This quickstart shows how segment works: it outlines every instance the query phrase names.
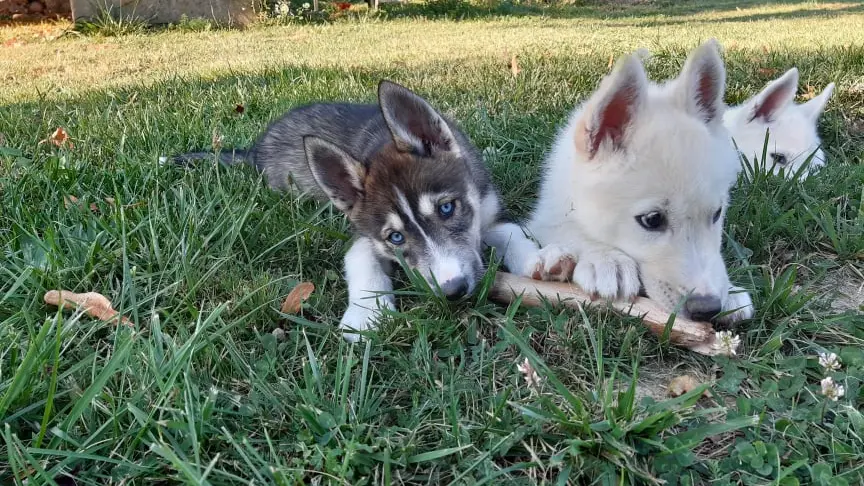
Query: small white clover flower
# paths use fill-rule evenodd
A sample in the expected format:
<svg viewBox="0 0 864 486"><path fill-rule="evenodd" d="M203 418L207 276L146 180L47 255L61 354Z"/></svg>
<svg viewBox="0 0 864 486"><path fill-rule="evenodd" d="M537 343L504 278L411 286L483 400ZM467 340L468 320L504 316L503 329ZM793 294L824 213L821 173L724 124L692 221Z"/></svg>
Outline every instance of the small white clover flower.
<svg viewBox="0 0 864 486"><path fill-rule="evenodd" d="M527 358L520 364L517 364L517 369L525 376L526 383L531 390L535 392L539 391L542 380Z"/></svg>
<svg viewBox="0 0 864 486"><path fill-rule="evenodd" d="M728 355L736 355L736 350L739 346L741 342L740 336L736 335L732 335L732 333L728 331L715 332L715 342L713 346L714 348L722 351Z"/></svg>
<svg viewBox="0 0 864 486"><path fill-rule="evenodd" d="M831 377L827 377L821 380L821 385L822 393L825 397L833 401L836 401L840 398L844 396L845 392L844 386L839 384L835 383Z"/></svg>
<svg viewBox="0 0 864 486"><path fill-rule="evenodd" d="M819 362L820 366L824 368L826 372L839 370L841 367L841 363L839 358L836 354L831 352L825 353L819 353Z"/></svg>
<svg viewBox="0 0 864 486"><path fill-rule="evenodd" d="M310 4L307 2L308 3L303 3L302 6L304 9L308 9L310 8Z"/></svg>

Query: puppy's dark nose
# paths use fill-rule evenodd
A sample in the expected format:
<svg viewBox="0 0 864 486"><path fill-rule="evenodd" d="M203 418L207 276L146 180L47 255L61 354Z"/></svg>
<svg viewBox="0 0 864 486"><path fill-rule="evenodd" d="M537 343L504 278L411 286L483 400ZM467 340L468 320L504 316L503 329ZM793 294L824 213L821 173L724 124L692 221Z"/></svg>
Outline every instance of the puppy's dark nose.
<svg viewBox="0 0 864 486"><path fill-rule="evenodd" d="M685 301L684 308L690 318L694 320L707 322L711 320L722 311L721 301L719 297L708 295L692 295Z"/></svg>
<svg viewBox="0 0 864 486"><path fill-rule="evenodd" d="M447 281L440 285L441 290L448 300L457 300L463 297L467 294L469 286L468 285L468 281L463 277L458 277Z"/></svg>

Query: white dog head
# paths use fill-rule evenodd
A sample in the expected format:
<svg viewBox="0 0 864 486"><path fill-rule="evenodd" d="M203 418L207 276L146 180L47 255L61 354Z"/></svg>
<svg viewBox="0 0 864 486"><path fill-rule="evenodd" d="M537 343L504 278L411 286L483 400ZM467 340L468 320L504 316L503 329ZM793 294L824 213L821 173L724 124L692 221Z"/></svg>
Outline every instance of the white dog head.
<svg viewBox="0 0 864 486"><path fill-rule="evenodd" d="M750 160L762 160L765 143L766 129L769 134L765 163L768 168L773 166L775 175L782 167L787 177L795 174L808 159L812 156L809 166L801 171L802 177L807 177L811 170L817 169L825 164L825 155L821 148L821 141L817 131L817 123L834 89L834 84L830 83L820 94L804 104L796 105L794 100L798 84L798 68L791 68L784 75L768 84L761 92L741 105L728 110L724 117L724 121L741 153Z"/></svg>
<svg viewBox="0 0 864 486"><path fill-rule="evenodd" d="M646 294L670 309L684 301L680 314L697 319L709 319L719 312L728 299L730 284L721 252L722 230L730 187L736 182L740 164L731 139L722 122L724 108L725 71L716 41L709 41L692 52L678 77L662 85L649 82L637 54L624 59L568 125L575 140L577 173L574 183L574 216L593 240L621 250L637 262Z"/></svg>

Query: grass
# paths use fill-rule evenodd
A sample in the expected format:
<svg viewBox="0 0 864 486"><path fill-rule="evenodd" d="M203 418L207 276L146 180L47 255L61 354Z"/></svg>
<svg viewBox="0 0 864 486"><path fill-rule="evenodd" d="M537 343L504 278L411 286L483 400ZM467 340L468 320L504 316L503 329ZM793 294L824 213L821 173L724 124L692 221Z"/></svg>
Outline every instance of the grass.
<svg viewBox="0 0 864 486"><path fill-rule="evenodd" d="M64 34L65 24L1 28L0 193L0 483L13 484L103 484L124 483L261 484L589 484L861 484L864 479L864 328L860 292L864 279L864 105L864 11L856 3L717 3L686 6L593 7L558 15L488 16L470 20L358 19L317 26L270 26L245 31L167 31L111 37ZM405 297L372 342L350 347L334 329L347 295L339 274L350 231L344 219L328 207L268 191L251 171L205 166L189 171L158 164L159 156L194 149L248 144L270 118L297 104L315 99L372 100L377 81L384 76L407 84L455 117L485 154L510 211L523 215L535 195L539 161L569 109L593 90L612 57L645 45L657 54L648 67L653 79L669 77L679 69L687 50L709 35L722 41L729 74L728 102L740 102L791 65L799 66L803 86L839 85L820 127L830 160L823 172L800 183L760 175L742 176L729 213L725 251L735 280L753 291L758 315L739 329L744 347L736 359L700 357L660 343L633 320L596 309L581 311L498 306L480 298L452 307L421 296ZM41 302L46 290L101 291L134 323L132 330L56 309ZM847 389L837 403L821 397L818 352L838 353L844 366L830 375ZM309 280L317 289L298 317L279 313L280 302L297 282ZM686 372L706 385L674 400L664 396L669 378ZM516 365L526 359L546 378L539 390L529 389ZM61 125L75 146L39 143ZM506 64L515 53L522 71L515 78ZM63 204L73 194L81 204Z"/></svg>

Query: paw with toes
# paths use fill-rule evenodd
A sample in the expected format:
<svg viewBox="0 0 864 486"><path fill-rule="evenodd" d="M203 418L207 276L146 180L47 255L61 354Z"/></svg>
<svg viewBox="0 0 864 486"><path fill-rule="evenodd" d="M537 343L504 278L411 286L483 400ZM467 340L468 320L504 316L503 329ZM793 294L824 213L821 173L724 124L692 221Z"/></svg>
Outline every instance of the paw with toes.
<svg viewBox="0 0 864 486"><path fill-rule="evenodd" d="M580 255L573 274L573 281L588 293L606 299L632 299L637 295L641 286L636 262L624 253L616 251L595 253L588 253Z"/></svg>
<svg viewBox="0 0 864 486"><path fill-rule="evenodd" d="M539 250L535 258L528 263L525 274L535 280L552 281L568 281L572 279L573 271L576 265L576 259L563 248L556 245L549 245Z"/></svg>

